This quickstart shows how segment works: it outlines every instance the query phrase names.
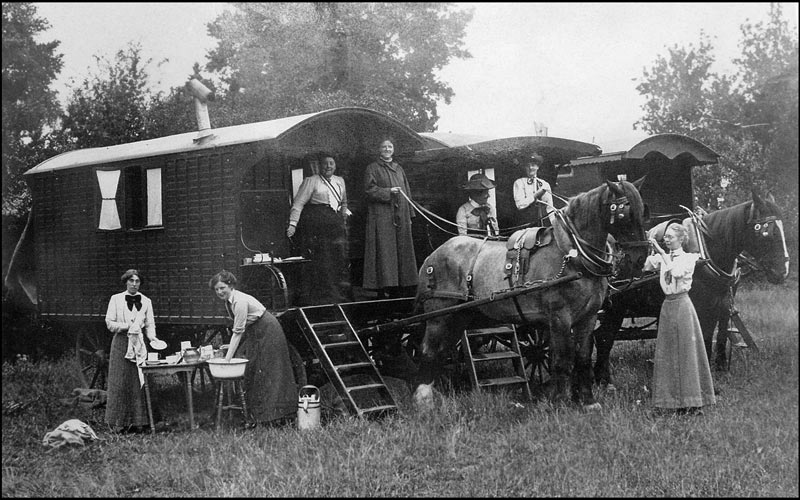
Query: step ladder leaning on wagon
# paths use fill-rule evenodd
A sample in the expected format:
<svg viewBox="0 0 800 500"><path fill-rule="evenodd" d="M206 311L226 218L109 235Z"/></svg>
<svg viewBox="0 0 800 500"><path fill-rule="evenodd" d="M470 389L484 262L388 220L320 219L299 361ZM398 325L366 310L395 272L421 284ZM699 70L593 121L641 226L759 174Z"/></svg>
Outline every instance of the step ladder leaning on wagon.
<svg viewBox="0 0 800 500"><path fill-rule="evenodd" d="M461 213L473 204L467 201L459 210L456 224L445 219L419 205L406 196L408 202L433 226L446 233L454 236L468 234L473 237L507 242L508 254L505 271L511 287L492 297L469 301L449 309L472 308L486 302L510 298L516 302L515 296L576 279L581 276L568 276L532 286L518 282L530 253L549 242L552 234L549 228L526 225L507 229L503 232L511 236L502 236L496 222L492 217L478 217L478 215L493 214L492 208L485 203L486 193L495 186L494 182L483 174L474 174L462 188L468 191L478 191L486 209L475 216L472 221ZM523 334L528 346L524 357L515 324L508 324L485 328L472 328L464 331L460 341L462 355L468 366L473 386L478 390L489 388L522 388L523 397L530 399L532 395L526 370L531 369L530 378L537 374L541 383L544 371L549 370L547 355L532 350L541 350L546 353L546 347L532 338L530 333ZM513 376L488 378L480 376L478 365L486 361L507 361L511 363ZM433 313L428 313L364 330L377 331L382 328L386 331L400 327L409 322L421 322L426 317L439 315L448 311L443 310ZM540 187L534 202L544 207L540 223L556 216L551 197L547 201L540 199L542 194L549 191ZM506 346L509 351L485 353L480 351L481 344L488 343L495 347L498 342ZM458 234L445 229L442 225L455 226ZM467 297L472 296L471 290L467 290ZM526 367L525 358L531 358L528 362ZM471 283L468 276L467 287Z"/></svg>

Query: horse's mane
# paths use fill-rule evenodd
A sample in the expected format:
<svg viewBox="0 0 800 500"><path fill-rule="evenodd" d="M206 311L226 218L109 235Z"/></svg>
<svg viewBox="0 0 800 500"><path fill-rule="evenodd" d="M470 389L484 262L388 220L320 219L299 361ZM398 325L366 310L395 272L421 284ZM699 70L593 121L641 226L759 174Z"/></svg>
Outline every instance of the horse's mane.
<svg viewBox="0 0 800 500"><path fill-rule="evenodd" d="M753 209L754 199L736 205L709 213L703 219L713 240L713 247L721 249L737 249L743 247L743 239L746 233L750 214ZM762 199L757 207L763 212L757 215L762 218L770 215L780 217L781 212L777 205L770 201Z"/></svg>
<svg viewBox="0 0 800 500"><path fill-rule="evenodd" d="M746 224L753 201L748 201L736 205L709 213L703 218L715 247L732 249L740 247L739 239L742 235L742 229Z"/></svg>
<svg viewBox="0 0 800 500"><path fill-rule="evenodd" d="M600 209L601 205L615 196L605 183L586 192L573 196L569 200L565 211L580 230L591 231L594 237L605 239L607 234L602 228L606 227L604 219L606 213ZM630 202L631 216L632 220L637 221L643 220L641 196L636 188L629 182L621 180L620 184L626 196Z"/></svg>
<svg viewBox="0 0 800 500"><path fill-rule="evenodd" d="M602 200L602 196L607 188L604 184L589 191L577 194L569 199L565 212L576 225L579 230L588 230L597 232L604 227L600 218L601 213L598 207Z"/></svg>

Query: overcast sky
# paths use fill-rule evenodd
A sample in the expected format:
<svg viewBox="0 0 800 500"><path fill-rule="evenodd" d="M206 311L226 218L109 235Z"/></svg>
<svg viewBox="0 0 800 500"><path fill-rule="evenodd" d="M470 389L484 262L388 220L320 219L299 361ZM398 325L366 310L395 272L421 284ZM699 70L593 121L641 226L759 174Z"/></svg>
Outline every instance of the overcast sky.
<svg viewBox="0 0 800 500"><path fill-rule="evenodd" d="M731 59L739 55L740 26L746 21L767 21L770 3L474 3L475 13L464 42L474 58L454 61L440 73L456 93L450 105L439 103L439 131L500 137L534 135L534 120L547 126L549 136L592 142L607 152L628 149L646 135L633 129L633 123L641 117L643 100L634 89L645 68L650 68L658 55L667 55L667 47L697 45L702 31L711 36L717 59L716 72L732 72ZM59 40L65 66L55 86L64 99L70 79L80 82L95 65L92 55L109 57L132 41L141 42L144 56L155 60L149 69L160 90L185 84L194 62L205 63L205 55L216 43L207 34L206 25L227 7L222 3L37 3L38 13L52 24L39 41ZM798 22L798 3L782 3L783 14L795 30ZM165 58L169 61L157 67L156 63ZM210 110L213 127L213 104Z"/></svg>

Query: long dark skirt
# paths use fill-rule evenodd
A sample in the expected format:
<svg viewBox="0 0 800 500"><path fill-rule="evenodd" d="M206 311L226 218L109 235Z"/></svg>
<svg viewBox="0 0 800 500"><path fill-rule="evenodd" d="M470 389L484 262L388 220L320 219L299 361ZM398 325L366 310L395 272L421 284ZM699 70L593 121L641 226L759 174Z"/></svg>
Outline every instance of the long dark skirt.
<svg viewBox="0 0 800 500"><path fill-rule="evenodd" d="M660 312L654 364L653 391L653 406L661 408L682 408L699 407L716 403L713 383L698 317L687 292L666 296Z"/></svg>
<svg viewBox="0 0 800 500"><path fill-rule="evenodd" d="M109 358L107 400L105 418L106 423L113 427L144 426L149 425L144 390L140 384L137 367L135 363L124 358L128 345L127 333L116 333L112 340Z"/></svg>
<svg viewBox="0 0 800 500"><path fill-rule="evenodd" d="M266 422L296 415L298 390L295 380L284 331L276 318L267 311L259 320L246 327L235 356L249 359L245 372L244 379L245 397L248 411L252 420L256 422Z"/></svg>
<svg viewBox="0 0 800 500"><path fill-rule="evenodd" d="M329 205L307 204L302 211L298 226L298 235L305 254L312 260L307 271L303 273L303 288L307 294L301 301L309 305L346 302L352 299L349 276L346 229L341 215L336 213Z"/></svg>

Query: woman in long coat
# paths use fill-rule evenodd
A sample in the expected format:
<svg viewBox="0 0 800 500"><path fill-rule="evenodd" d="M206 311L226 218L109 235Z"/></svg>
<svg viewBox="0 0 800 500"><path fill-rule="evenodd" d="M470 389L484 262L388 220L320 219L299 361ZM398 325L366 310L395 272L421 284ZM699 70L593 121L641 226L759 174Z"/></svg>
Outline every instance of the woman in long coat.
<svg viewBox="0 0 800 500"><path fill-rule="evenodd" d="M405 287L415 287L417 283L417 267L411 228L411 218L415 216L413 209L404 195L411 197L410 188L402 166L392 160L394 149L392 140L384 140L380 145L380 158L366 167L364 185L367 203L363 287L379 291L379 295L401 296Z"/></svg>

